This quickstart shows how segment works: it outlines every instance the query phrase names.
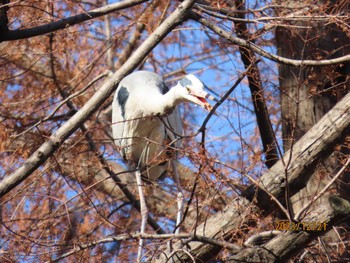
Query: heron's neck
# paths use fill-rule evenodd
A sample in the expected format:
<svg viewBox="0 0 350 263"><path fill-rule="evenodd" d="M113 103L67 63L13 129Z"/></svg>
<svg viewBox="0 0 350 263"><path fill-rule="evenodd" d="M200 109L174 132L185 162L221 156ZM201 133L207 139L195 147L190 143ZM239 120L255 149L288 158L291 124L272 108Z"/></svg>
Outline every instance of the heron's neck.
<svg viewBox="0 0 350 263"><path fill-rule="evenodd" d="M182 102L182 101L179 97L177 93L178 85L177 83L177 85L173 87L166 93L162 96L163 98L163 106L165 110L166 111L170 109L172 109L176 106Z"/></svg>
<svg viewBox="0 0 350 263"><path fill-rule="evenodd" d="M168 93L163 94L158 97L153 98L153 102L151 107L152 111L151 115L155 115L159 114L161 115L166 114L170 111L175 108L175 106L182 102L181 101L178 97L176 91L177 87L176 86L172 88L167 92Z"/></svg>

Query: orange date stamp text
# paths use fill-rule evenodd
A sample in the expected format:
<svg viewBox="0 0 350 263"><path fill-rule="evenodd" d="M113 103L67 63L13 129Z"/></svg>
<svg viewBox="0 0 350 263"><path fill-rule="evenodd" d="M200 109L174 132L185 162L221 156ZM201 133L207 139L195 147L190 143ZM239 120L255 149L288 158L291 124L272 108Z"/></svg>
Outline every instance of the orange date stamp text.
<svg viewBox="0 0 350 263"><path fill-rule="evenodd" d="M280 221L276 221L275 226L275 230L286 231L326 231L327 229L327 224L324 222L316 222L318 221L312 222L293 222L286 220L282 220Z"/></svg>

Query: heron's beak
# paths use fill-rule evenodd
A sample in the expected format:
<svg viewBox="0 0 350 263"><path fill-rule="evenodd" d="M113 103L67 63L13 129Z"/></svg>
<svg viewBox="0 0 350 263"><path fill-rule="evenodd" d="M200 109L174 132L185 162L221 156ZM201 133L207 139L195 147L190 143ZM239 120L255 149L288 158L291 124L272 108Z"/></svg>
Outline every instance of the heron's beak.
<svg viewBox="0 0 350 263"><path fill-rule="evenodd" d="M209 111L213 108L212 107L208 102L206 99L206 97L199 96L193 95L195 96L197 100L199 100L200 103L198 103L199 105L208 111Z"/></svg>
<svg viewBox="0 0 350 263"><path fill-rule="evenodd" d="M207 94L206 97L206 99L208 99L215 102L218 102L218 100L213 96L209 94ZM206 110L211 111L213 107L207 102L208 109Z"/></svg>
<svg viewBox="0 0 350 263"><path fill-rule="evenodd" d="M211 95L205 92L206 93L200 94L192 94L199 102L200 103L196 103L205 109L205 110L210 111L211 111L213 107L208 103L207 99L214 101L219 101Z"/></svg>

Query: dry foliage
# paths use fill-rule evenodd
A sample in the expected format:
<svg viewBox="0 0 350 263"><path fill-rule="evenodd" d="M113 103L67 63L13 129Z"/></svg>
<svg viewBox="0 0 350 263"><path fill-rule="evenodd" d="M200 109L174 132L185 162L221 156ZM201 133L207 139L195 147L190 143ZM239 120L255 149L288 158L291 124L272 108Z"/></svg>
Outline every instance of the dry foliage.
<svg viewBox="0 0 350 263"><path fill-rule="evenodd" d="M304 134L349 91L349 36L349 1L323 1L317 4L312 1L305 1L296 5L287 1L274 1L247 1L243 7L240 1L197 1L186 14L186 18L146 56L141 58L136 68L157 72L170 86L186 73L193 73L200 77L218 98L223 97L239 78L245 76L210 118L204 129L197 133L208 113L188 104L181 106L184 130L187 135L179 152L181 159L181 184L185 190L187 214L183 223L182 234L193 234L196 228L214 216L224 212L227 206L244 199L247 206L236 205L243 218L234 229L222 228L222 235L198 240L215 248L200 258L204 261L219 262L238 260L230 257L252 247L245 243L249 238L262 232L275 230L278 221L293 216L292 196L306 184L290 189L286 188L282 196L264 203L258 196L243 195L248 187L259 183L259 179L289 148L293 154L293 144ZM29 1L1 0L0 5L0 179L8 178L22 166L30 156L90 100L112 73L120 68L142 44L183 1L145 1L109 13L105 10L97 17L90 19L88 11L113 5L115 1L101 0L77 1ZM0 196L0 262L40 262L51 261L74 262L133 262L136 258L140 215L135 206L137 195L134 176L123 163L111 136L111 96L37 169L33 171L13 189ZM298 262L344 262L350 259L348 225L342 222L349 216L345 214L335 223L333 235L327 238L312 236L305 246L298 247L284 258ZM165 233L173 233L176 214L176 187L171 178L146 185L147 202L152 217ZM327 178L333 178L346 164L349 157L349 137L346 137L347 129L333 145L327 146L311 171L318 174L309 187L316 190L301 203L306 204L325 186ZM154 235L147 237L144 260L154 261L166 248L171 237L156 236L157 230L148 225L147 232ZM39 26L46 25L80 14L88 14L84 21L55 31L40 33ZM327 193L348 199L349 185L349 170L345 169ZM39 30L36 36L11 38L9 32L32 28ZM306 211L304 216L322 206L326 201L320 201ZM276 32L283 32L288 38L274 40ZM122 192L127 187L134 199ZM318 66L319 59L328 66ZM186 236L189 241L200 237ZM294 207L294 215L301 208ZM276 205L277 199L284 209ZM299 50L306 50L300 57ZM266 50L261 53L256 47ZM310 105L315 105L309 112Z"/></svg>

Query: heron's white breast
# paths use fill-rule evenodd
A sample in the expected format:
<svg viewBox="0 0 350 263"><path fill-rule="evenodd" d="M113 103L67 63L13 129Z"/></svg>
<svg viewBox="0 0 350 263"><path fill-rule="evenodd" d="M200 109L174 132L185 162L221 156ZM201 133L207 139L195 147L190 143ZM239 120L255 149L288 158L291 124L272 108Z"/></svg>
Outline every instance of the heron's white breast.
<svg viewBox="0 0 350 263"><path fill-rule="evenodd" d="M138 164L142 166L147 165L148 163L157 159L157 155L163 150L163 144L165 137L164 126L162 122L156 117L147 117L145 118L141 118L137 120L127 121L124 127L125 129L125 134L128 139L124 140L124 145L123 146L126 156L127 160L130 162L139 162Z"/></svg>

